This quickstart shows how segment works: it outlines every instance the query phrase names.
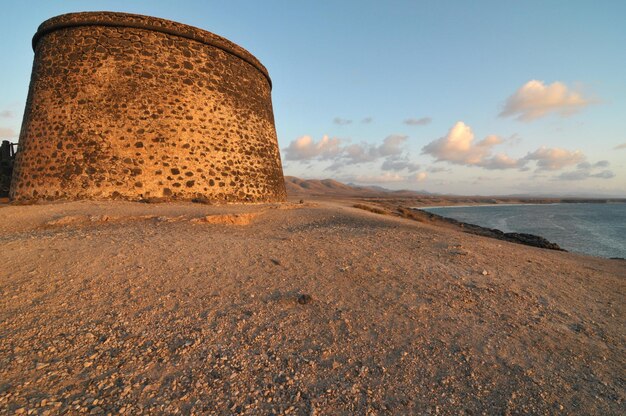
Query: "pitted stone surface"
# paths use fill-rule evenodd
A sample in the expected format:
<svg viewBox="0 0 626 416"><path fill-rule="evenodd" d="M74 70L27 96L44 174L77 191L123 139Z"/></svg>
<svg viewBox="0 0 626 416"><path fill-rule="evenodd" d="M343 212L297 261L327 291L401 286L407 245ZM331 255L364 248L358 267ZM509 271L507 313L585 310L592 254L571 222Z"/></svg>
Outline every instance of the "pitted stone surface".
<svg viewBox="0 0 626 416"><path fill-rule="evenodd" d="M33 40L35 58L11 189L11 197L18 200L57 199L157 198L186 199L200 198L217 202L281 201L286 197L271 101L271 84L265 68L248 52L223 38L199 29L169 21L144 16L97 12L62 15L43 22Z"/></svg>

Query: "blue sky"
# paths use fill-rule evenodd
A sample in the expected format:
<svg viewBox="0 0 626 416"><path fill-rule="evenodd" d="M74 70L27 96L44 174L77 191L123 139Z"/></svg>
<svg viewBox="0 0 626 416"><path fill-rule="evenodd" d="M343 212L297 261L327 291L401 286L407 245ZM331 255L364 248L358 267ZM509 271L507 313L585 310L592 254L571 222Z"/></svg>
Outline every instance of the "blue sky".
<svg viewBox="0 0 626 416"><path fill-rule="evenodd" d="M2 94L0 98L0 137L15 139L20 127L33 57L30 41L38 25L47 18L71 11L107 10L147 14L196 26L225 37L251 51L268 69L273 81L273 103L285 174L309 178L333 178L347 182L460 194L577 194L626 196L626 1L534 1L313 1L309 2L277 1L181 2L131 1L4 2L0 28Z"/></svg>

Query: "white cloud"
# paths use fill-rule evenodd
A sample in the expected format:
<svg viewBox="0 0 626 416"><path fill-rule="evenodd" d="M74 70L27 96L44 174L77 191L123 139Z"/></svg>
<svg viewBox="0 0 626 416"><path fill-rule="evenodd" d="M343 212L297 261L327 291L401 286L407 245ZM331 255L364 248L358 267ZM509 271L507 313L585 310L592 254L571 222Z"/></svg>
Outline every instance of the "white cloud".
<svg viewBox="0 0 626 416"><path fill-rule="evenodd" d="M523 140L521 136L520 136L516 133L514 133L505 140L510 146L515 146L520 144Z"/></svg>
<svg viewBox="0 0 626 416"><path fill-rule="evenodd" d="M352 176L345 179L345 181L351 182L362 183L379 183L418 182L422 182L427 179L427 174L424 172L420 172L412 174L407 176L396 173L385 172L380 175L362 175Z"/></svg>
<svg viewBox="0 0 626 416"><path fill-rule="evenodd" d="M329 159L334 157L341 153L342 150L340 146L341 140L337 138L330 138L325 134L320 141L316 142L309 136L303 136L291 142L287 148L285 148L285 160L307 160L319 158L320 159Z"/></svg>
<svg viewBox="0 0 626 416"><path fill-rule="evenodd" d="M403 153L402 145L408 140L408 136L398 135L388 135L380 145L375 145L363 143L357 144L352 144L344 147L341 152L336 155L334 163L327 168L329 170L339 170L347 165L351 165L363 163L372 162L385 157L396 157Z"/></svg>
<svg viewBox="0 0 626 416"><path fill-rule="evenodd" d="M580 150L573 151L565 150L567 149L542 147L527 155L522 159L525 161L536 161L539 170L559 170L567 166L578 164L585 161L585 156Z"/></svg>
<svg viewBox="0 0 626 416"><path fill-rule="evenodd" d="M341 117L336 117L333 119L333 123L339 125L347 125L352 123L352 120L340 118Z"/></svg>
<svg viewBox="0 0 626 416"><path fill-rule="evenodd" d="M450 129L447 135L431 142L422 148L422 153L432 155L439 161L446 161L458 164L474 164L482 158L484 150L478 149L473 145L474 135L470 127L459 121Z"/></svg>
<svg viewBox="0 0 626 416"><path fill-rule="evenodd" d="M587 162L584 154L580 151L571 151L566 149L541 147L521 158L513 158L503 153L492 154L492 148L505 142L500 136L490 135L479 141L475 141L475 137L470 127L459 120L449 131L447 135L431 142L422 148L422 153L435 157L437 162L443 161L454 164L479 167L490 170L518 169L523 172L530 169L527 165L531 162L536 162L537 171L551 171L563 169L568 166L577 165L578 170L589 170L593 168L608 167L609 162L604 160L591 164ZM565 173L562 178L581 176L579 173L575 174ZM593 176L590 171L587 176Z"/></svg>
<svg viewBox="0 0 626 416"><path fill-rule="evenodd" d="M626 149L626 143L623 143L614 147L614 150Z"/></svg>
<svg viewBox="0 0 626 416"><path fill-rule="evenodd" d="M404 120L404 124L416 126L414 125L421 125L419 126L430 124L432 120L432 118L428 117L423 117L421 118L409 118Z"/></svg>
<svg viewBox="0 0 626 416"><path fill-rule="evenodd" d="M517 120L526 121L530 121L547 115L550 113L556 113L562 116L568 116L591 104L591 100L583 97L581 93L568 88L566 85L560 82L555 82L546 86L543 81L531 80L518 89L515 93L508 98L499 116L504 117L515 116Z"/></svg>
<svg viewBox="0 0 626 416"><path fill-rule="evenodd" d="M405 177L397 173L392 173L386 172L379 175L359 175L352 177L352 182L365 183L386 183L401 182L405 181Z"/></svg>
<svg viewBox="0 0 626 416"><path fill-rule="evenodd" d="M586 170L575 170L577 171L565 172L560 174L557 179L569 181L579 181L591 178L610 179L616 176L611 170L604 170L600 172L596 173L592 173Z"/></svg>
<svg viewBox="0 0 626 416"><path fill-rule="evenodd" d="M361 121L361 123L365 124L369 124L373 122L373 118L369 116L364 118Z"/></svg>
<svg viewBox="0 0 626 416"><path fill-rule="evenodd" d="M564 172L557 176L556 179L568 181L578 181L590 178L610 179L616 176L611 170L606 169L596 172L592 171L596 168L607 168L610 164L607 160L602 160L593 164L586 162L578 163L575 171Z"/></svg>
<svg viewBox="0 0 626 416"><path fill-rule="evenodd" d="M404 158L392 157L388 157L383 163L381 167L382 171L399 171L406 170L409 172L415 172L420 169L420 165L412 162L406 157Z"/></svg>
<svg viewBox="0 0 626 416"><path fill-rule="evenodd" d="M447 135L431 142L422 149L422 154L429 154L435 157L437 161L445 161L450 163L462 165L483 167L489 169L503 169L516 168L521 166L520 161L503 154L492 155L491 149L495 146L505 142L501 137L494 135L490 135L486 137L481 141L475 142L475 137L470 127L461 121L459 121L450 129Z"/></svg>
<svg viewBox="0 0 626 416"><path fill-rule="evenodd" d="M2 110L4 111L0 111L0 118L12 118L16 115L15 114L13 111L8 110Z"/></svg>
<svg viewBox="0 0 626 416"><path fill-rule="evenodd" d="M13 139L17 137L18 135L16 131L11 128L0 127L0 138L5 139Z"/></svg>
<svg viewBox="0 0 626 416"><path fill-rule="evenodd" d="M305 162L316 160L321 161L333 161L325 170L337 171L349 165L373 162L381 159L385 159L387 170L398 170L405 169L411 172L418 170L419 166L409 161L408 156L402 156L404 151L403 147L409 136L399 135L389 135L379 144L360 143L343 146L341 139L325 136L317 142L309 136L303 136L293 141L283 150L285 154L284 161L291 160Z"/></svg>
<svg viewBox="0 0 626 416"><path fill-rule="evenodd" d="M564 172L560 174L557 178L561 180L572 181L577 181L587 179L589 176L589 172L582 170L575 170L577 171Z"/></svg>
<svg viewBox="0 0 626 416"><path fill-rule="evenodd" d="M408 176L407 179L412 182L421 182L427 179L427 175L428 176L426 172L419 172Z"/></svg>
<svg viewBox="0 0 626 416"><path fill-rule="evenodd" d="M612 171L608 170L605 170L598 173L592 174L591 173L590 177L606 179L609 179L615 177L615 175Z"/></svg>
<svg viewBox="0 0 626 416"><path fill-rule="evenodd" d="M373 152L378 154L381 156L388 156L397 155L402 152L401 146L408 138L408 136L402 135L388 135L384 140L382 145L373 148Z"/></svg>
<svg viewBox="0 0 626 416"><path fill-rule="evenodd" d="M376 157L371 150L373 148L368 148L361 144L353 144L346 146L343 150L343 157L347 158L349 164L363 163L373 161Z"/></svg>
<svg viewBox="0 0 626 416"><path fill-rule="evenodd" d="M523 162L518 159L512 158L505 154L496 154L495 156L485 159L481 162L479 166L483 167L490 170L499 170L516 168L520 168L523 166Z"/></svg>

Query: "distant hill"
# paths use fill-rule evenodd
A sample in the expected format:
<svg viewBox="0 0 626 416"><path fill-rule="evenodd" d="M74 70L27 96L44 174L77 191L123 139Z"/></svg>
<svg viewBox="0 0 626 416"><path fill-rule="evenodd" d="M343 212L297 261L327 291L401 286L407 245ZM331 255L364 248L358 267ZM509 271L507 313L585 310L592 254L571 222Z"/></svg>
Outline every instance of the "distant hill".
<svg viewBox="0 0 626 416"><path fill-rule="evenodd" d="M320 180L316 179L303 179L291 176L285 176L285 182L288 196L295 197L310 197L315 196L368 198L397 199L410 199L417 205L434 205L483 204L520 203L568 203L591 202L599 203L616 202L626 202L625 198L592 198L532 195L483 196L479 195L457 195L430 193L426 191L396 190L390 190L380 186L362 186L351 183L347 184L331 179Z"/></svg>
<svg viewBox="0 0 626 416"><path fill-rule="evenodd" d="M378 197L382 196L389 197L416 197L433 194L424 191L397 190L391 190L378 186L363 186L352 184L347 184L331 179L325 179L321 180L315 179L303 179L291 176L285 176L285 182L288 195L293 196L321 196L326 195L330 196L361 197Z"/></svg>

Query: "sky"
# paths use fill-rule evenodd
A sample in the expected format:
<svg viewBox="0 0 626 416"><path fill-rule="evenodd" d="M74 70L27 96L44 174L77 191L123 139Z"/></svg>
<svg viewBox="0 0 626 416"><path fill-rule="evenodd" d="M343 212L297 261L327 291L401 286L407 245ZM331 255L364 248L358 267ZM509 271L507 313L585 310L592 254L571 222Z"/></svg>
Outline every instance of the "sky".
<svg viewBox="0 0 626 416"><path fill-rule="evenodd" d="M115 1L4 1L0 18L0 52L4 62L0 67L0 139L18 140L33 59L31 40L40 22L66 12L105 10L143 14L173 20L214 32L246 48L267 67L273 82L272 96L278 138L285 175L307 178L330 178L349 183L462 195L529 195L626 196L626 1L367 1Z"/></svg>

